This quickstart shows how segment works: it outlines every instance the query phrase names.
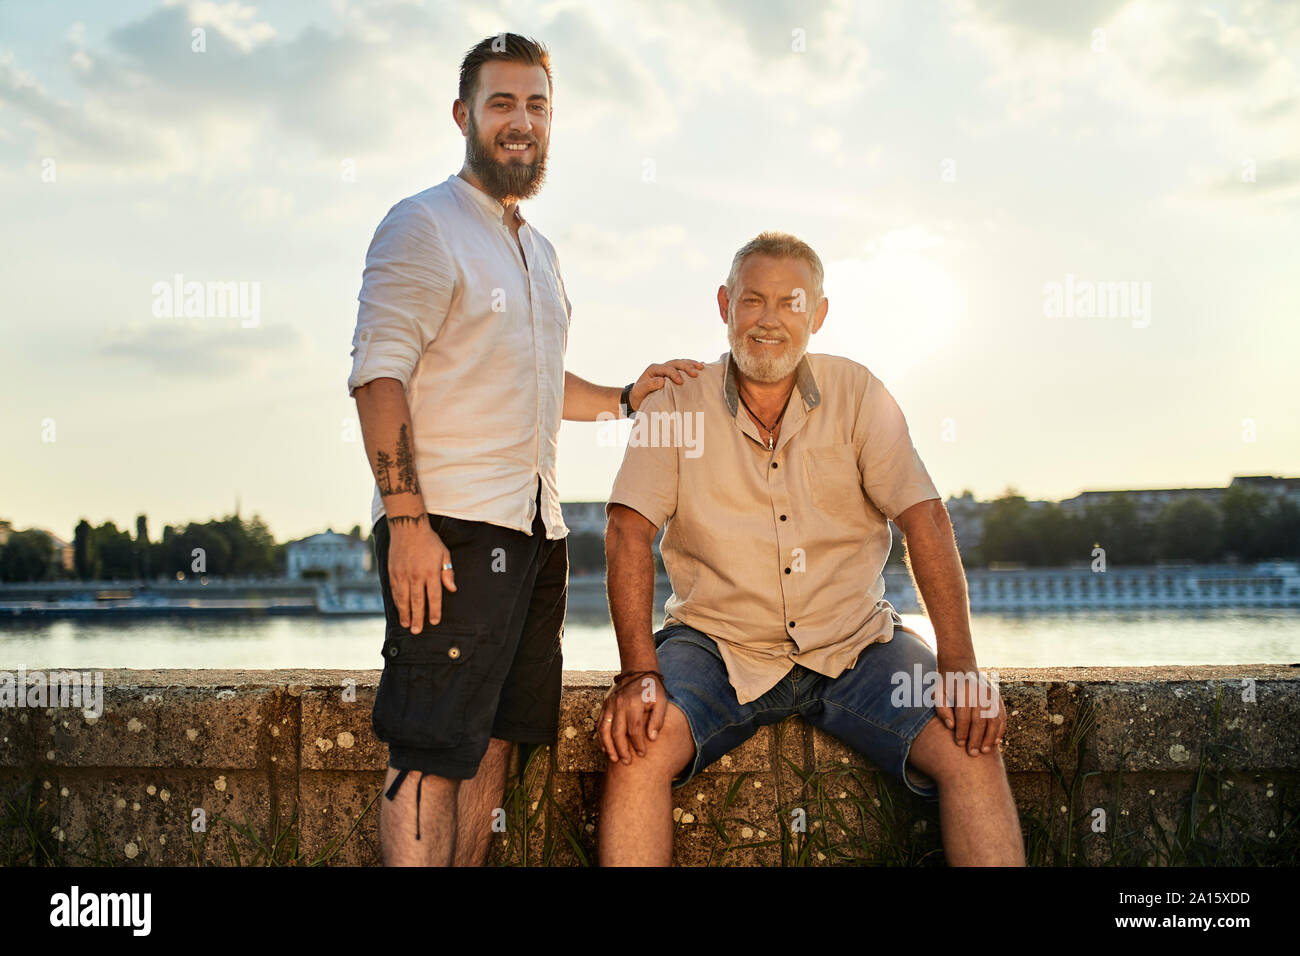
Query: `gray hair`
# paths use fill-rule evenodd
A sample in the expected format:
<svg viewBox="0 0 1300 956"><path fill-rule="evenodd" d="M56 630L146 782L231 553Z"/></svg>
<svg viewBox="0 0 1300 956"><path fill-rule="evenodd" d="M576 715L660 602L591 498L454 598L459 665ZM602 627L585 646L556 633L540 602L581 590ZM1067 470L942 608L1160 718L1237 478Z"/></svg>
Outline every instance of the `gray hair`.
<svg viewBox="0 0 1300 956"><path fill-rule="evenodd" d="M734 256L726 283L728 298L733 300L740 270L745 260L751 255L759 254L782 258L798 258L808 263L813 276L814 294L809 297L808 307L810 312L818 305L824 296L823 291L824 270L820 258L810 246L792 235L777 231L764 231L741 247Z"/></svg>

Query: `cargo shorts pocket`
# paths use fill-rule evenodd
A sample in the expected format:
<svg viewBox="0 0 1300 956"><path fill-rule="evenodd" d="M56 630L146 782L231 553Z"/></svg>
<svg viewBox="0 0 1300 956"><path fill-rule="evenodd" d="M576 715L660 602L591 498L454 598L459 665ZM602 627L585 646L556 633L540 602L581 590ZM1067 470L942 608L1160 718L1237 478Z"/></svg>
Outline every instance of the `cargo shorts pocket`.
<svg viewBox="0 0 1300 956"><path fill-rule="evenodd" d="M440 749L459 746L465 731L464 724L470 689L471 671L470 664L477 641L473 632L432 630L418 635L388 635L383 646L384 664L372 715L376 737L389 744L407 748Z"/></svg>

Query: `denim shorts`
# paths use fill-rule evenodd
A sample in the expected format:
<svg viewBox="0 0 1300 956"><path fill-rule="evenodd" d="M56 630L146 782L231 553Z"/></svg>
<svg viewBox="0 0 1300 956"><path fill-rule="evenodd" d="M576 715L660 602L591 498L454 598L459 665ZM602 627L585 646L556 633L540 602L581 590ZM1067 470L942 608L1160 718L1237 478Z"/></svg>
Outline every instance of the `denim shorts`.
<svg viewBox="0 0 1300 956"><path fill-rule="evenodd" d="M680 788L706 767L751 737L760 727L780 722L793 713L845 743L888 775L904 782L911 792L928 799L937 799L938 788L916 768L904 768L912 743L936 713L933 706L896 706L891 700L895 673L911 674L918 663L927 674L937 667L934 653L915 632L896 624L891 641L866 646L853 666L833 679L797 664L771 689L754 701L740 705L717 646L710 637L684 624L668 626L655 634L658 662L670 700L685 713L695 747L694 759L672 785Z"/></svg>
<svg viewBox="0 0 1300 956"><path fill-rule="evenodd" d="M376 737L389 745L389 765L397 769L459 779L474 778L492 737L523 744L552 743L557 734L562 684L562 633L567 601L568 568L566 539L547 540L539 509L529 534L482 522L429 513L430 524L451 553L457 591L442 590L441 621L414 634L401 625L388 577L389 530L384 516L376 523L372 538L386 615L382 673L371 718Z"/></svg>

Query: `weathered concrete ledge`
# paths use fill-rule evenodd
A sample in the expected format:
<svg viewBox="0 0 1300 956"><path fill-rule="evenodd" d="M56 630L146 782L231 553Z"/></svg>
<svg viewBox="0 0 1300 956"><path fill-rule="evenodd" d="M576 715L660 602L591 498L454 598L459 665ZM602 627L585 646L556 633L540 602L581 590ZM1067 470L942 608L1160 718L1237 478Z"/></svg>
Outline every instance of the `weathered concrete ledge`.
<svg viewBox="0 0 1300 956"><path fill-rule="evenodd" d="M40 856L36 842L62 862L171 865L281 862L371 865L378 863L377 819L387 748L373 737L370 718L379 671L301 670L105 670L103 715L89 718L75 708L0 708L0 794L7 799L3 859L20 865ZM1243 666L1015 669L998 671L1010 718L1003 753L1021 815L1031 863L1296 863L1300 786L1300 666ZM836 740L794 718L767 729L674 794L677 863L747 865L942 862L935 809L886 779ZM494 839L494 862L562 865L594 860L599 785L607 761L592 736L609 672L566 672L560 736L555 747L538 750L526 775L513 779L503 815L507 831Z"/></svg>

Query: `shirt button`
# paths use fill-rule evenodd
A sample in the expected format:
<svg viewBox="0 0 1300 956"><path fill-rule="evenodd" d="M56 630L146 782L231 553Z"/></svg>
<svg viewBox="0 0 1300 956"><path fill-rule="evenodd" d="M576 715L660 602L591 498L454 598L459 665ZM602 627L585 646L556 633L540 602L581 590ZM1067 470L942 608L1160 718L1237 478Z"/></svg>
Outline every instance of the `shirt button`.
<svg viewBox="0 0 1300 956"><path fill-rule="evenodd" d="M788 517L784 514L783 514L779 516L781 521L786 521Z"/></svg>
<svg viewBox="0 0 1300 956"><path fill-rule="evenodd" d="M791 573L791 568L788 567L784 569L784 573L789 574Z"/></svg>
<svg viewBox="0 0 1300 956"><path fill-rule="evenodd" d="M792 621L789 622L789 627L793 628L796 626L796 622Z"/></svg>
<svg viewBox="0 0 1300 956"><path fill-rule="evenodd" d="M458 647L452 646L448 651L448 657L454 660L459 658L461 652Z"/></svg>
<svg viewBox="0 0 1300 956"><path fill-rule="evenodd" d="M773 469L777 469L779 467L777 462L773 462L771 466Z"/></svg>

